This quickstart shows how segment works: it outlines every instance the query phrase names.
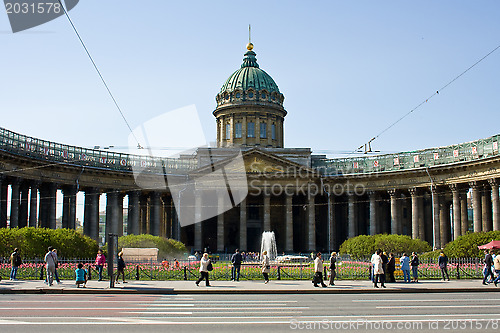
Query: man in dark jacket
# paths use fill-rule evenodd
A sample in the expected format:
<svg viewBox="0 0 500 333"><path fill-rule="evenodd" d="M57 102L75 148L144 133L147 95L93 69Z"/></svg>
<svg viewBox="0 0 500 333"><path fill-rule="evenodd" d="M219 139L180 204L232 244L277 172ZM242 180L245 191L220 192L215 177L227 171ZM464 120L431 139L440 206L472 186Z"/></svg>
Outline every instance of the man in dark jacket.
<svg viewBox="0 0 500 333"><path fill-rule="evenodd" d="M484 278L482 283L483 285L487 285L488 284L487 281L490 275L492 280L495 279L495 278L492 271L493 261L493 259L491 253L492 251L485 250L485 256L484 260L485 266L484 270L485 270L484 274Z"/></svg>
<svg viewBox="0 0 500 333"><path fill-rule="evenodd" d="M382 267L384 271L384 272L381 276L381 284L384 285L386 281L386 275L388 271L387 267L388 265L389 260L385 252L379 251L381 252L380 256L382 260Z"/></svg>
<svg viewBox="0 0 500 333"><path fill-rule="evenodd" d="M231 281L239 281L240 275L241 264L242 260L242 256L239 251L239 249L236 249L235 253L232 255L231 260L232 264L231 277Z"/></svg>
<svg viewBox="0 0 500 333"><path fill-rule="evenodd" d="M389 256L389 260L387 266L388 282L394 283L395 281L396 283L394 274L395 270L395 258L393 253L390 253Z"/></svg>
<svg viewBox="0 0 500 333"><path fill-rule="evenodd" d="M17 248L15 248L13 253L12 253L10 257L11 265L11 269L10 280L17 280L16 275L17 277L17 272L19 267L22 263L22 261L21 257Z"/></svg>

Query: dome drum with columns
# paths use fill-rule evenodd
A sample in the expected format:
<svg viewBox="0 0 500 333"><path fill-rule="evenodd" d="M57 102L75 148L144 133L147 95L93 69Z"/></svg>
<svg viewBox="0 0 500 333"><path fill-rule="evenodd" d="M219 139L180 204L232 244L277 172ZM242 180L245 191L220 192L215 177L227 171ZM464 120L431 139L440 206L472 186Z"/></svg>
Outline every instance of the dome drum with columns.
<svg viewBox="0 0 500 333"><path fill-rule="evenodd" d="M283 106L284 97L274 80L264 71L258 65L255 52L252 51L253 45L249 43L240 69L234 72L226 81L216 97L217 107L213 113L217 122L217 139L218 147L225 147L237 145L282 148L284 144L283 131L284 118L287 113Z"/></svg>

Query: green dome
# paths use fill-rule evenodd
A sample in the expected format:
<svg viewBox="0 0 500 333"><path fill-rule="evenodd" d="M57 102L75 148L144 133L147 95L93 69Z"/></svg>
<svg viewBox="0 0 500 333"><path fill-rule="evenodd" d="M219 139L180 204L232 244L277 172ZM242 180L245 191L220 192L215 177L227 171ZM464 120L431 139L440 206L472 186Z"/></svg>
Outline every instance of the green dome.
<svg viewBox="0 0 500 333"><path fill-rule="evenodd" d="M256 57L256 53L252 51L245 52L245 56L241 68L234 72L226 81L222 87L220 93L231 92L240 89L238 90L246 91L251 88L257 91L265 90L269 93L275 92L279 94L279 88L270 75L263 70L259 68Z"/></svg>
<svg viewBox="0 0 500 333"><path fill-rule="evenodd" d="M277 85L270 75L263 70L259 68L256 57L256 53L252 51L253 44L245 54L241 68L234 72L226 81L217 95L216 99L218 107L228 107L238 105L246 105L253 104L266 105L274 107L283 108L284 95L281 94Z"/></svg>

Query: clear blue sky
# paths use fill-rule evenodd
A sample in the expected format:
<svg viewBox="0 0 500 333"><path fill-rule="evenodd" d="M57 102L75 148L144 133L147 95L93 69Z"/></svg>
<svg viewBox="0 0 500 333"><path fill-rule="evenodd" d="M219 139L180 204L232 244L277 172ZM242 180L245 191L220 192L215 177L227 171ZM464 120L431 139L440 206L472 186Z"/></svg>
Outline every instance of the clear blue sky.
<svg viewBox="0 0 500 333"><path fill-rule="evenodd" d="M192 104L196 105L208 139L215 140L214 98L227 77L240 66L248 39L248 23L252 24L252 39L260 66L274 78L285 98L284 106L288 112L285 123L285 146L290 147L310 147L315 151L341 152L353 150L377 134L500 44L500 1L327 1L163 1L81 0L70 15L133 128L154 117L174 109ZM0 14L1 75L0 86L1 126L20 133L54 141L87 147L112 145L127 146L128 129L115 108L66 19L62 17L25 32L12 34L6 13L2 10ZM403 151L470 141L500 133L498 124L500 69L500 49L373 143L374 148L384 151Z"/></svg>

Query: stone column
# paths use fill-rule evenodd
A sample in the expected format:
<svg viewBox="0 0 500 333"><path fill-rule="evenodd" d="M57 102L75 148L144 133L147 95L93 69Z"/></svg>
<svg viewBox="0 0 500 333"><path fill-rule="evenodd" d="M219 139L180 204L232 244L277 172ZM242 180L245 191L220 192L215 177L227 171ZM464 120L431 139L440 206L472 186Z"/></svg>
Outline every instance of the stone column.
<svg viewBox="0 0 500 333"><path fill-rule="evenodd" d="M68 186L63 189L63 209L62 224L62 228L75 229L76 227L76 188L73 186Z"/></svg>
<svg viewBox="0 0 500 333"><path fill-rule="evenodd" d="M118 193L114 191L106 193L106 223L105 234L106 240L109 233L118 234L118 220L119 216L118 212L119 208L118 201Z"/></svg>
<svg viewBox="0 0 500 333"><path fill-rule="evenodd" d="M492 231L491 207L491 192L489 187L488 184L483 184L481 196L481 205L482 227L482 231L487 232Z"/></svg>
<svg viewBox="0 0 500 333"><path fill-rule="evenodd" d="M140 234L144 234L148 233L148 200L147 196L144 194L139 197L140 213L139 232ZM180 232L178 236L180 240Z"/></svg>
<svg viewBox="0 0 500 333"><path fill-rule="evenodd" d="M247 199L245 198L240 204L240 226L239 228L240 238L239 242L241 251L245 251L247 248Z"/></svg>
<svg viewBox="0 0 500 333"><path fill-rule="evenodd" d="M424 202L423 191L420 191L420 195L417 197L418 215L418 238L422 240L426 240L425 223L425 211Z"/></svg>
<svg viewBox="0 0 500 333"><path fill-rule="evenodd" d="M465 235L468 231L469 226L468 213L467 201L467 197L468 187L467 189L461 192L460 195L460 199L461 219L461 235Z"/></svg>
<svg viewBox="0 0 500 333"><path fill-rule="evenodd" d="M461 234L461 213L460 192L457 184L451 184L450 187L452 191L453 199L452 209L453 213L453 240L457 239Z"/></svg>
<svg viewBox="0 0 500 333"><path fill-rule="evenodd" d="M491 187L492 209L492 223L493 231L499 231L500 229L500 207L499 192L499 188L498 181L495 179L490 179L489 182Z"/></svg>
<svg viewBox="0 0 500 333"><path fill-rule="evenodd" d="M449 242L450 229L449 216L450 216L449 211L449 206L444 196L443 197L441 201L440 199L440 210L439 214L440 224L440 244L442 248Z"/></svg>
<svg viewBox="0 0 500 333"><path fill-rule="evenodd" d="M32 227L37 227L37 221L38 199L38 192L39 182L34 181L32 182L31 183L30 198L29 219L29 226Z"/></svg>
<svg viewBox="0 0 500 333"><path fill-rule="evenodd" d="M11 189L11 203L10 224L10 228L15 228L19 227L19 223L20 189L20 179L16 178L12 180Z"/></svg>
<svg viewBox="0 0 500 333"><path fill-rule="evenodd" d="M100 194L98 190L94 188L89 188L85 190L84 209L84 223L83 227L84 231L84 235L86 235L95 240L99 242L99 204Z"/></svg>
<svg viewBox="0 0 500 333"><path fill-rule="evenodd" d="M441 232L440 225L440 205L439 194L435 186L432 186L431 189L432 194L433 210L433 245L434 249L441 249L441 245L440 236Z"/></svg>
<svg viewBox="0 0 500 333"><path fill-rule="evenodd" d="M268 117L267 122L266 128L267 132L267 143L270 147L272 144L272 121L271 117Z"/></svg>
<svg viewBox="0 0 500 333"><path fill-rule="evenodd" d="M48 187L48 218L49 228L52 229L56 229L56 223L57 215L56 217L57 197L57 184L51 183L50 183Z"/></svg>
<svg viewBox="0 0 500 333"><path fill-rule="evenodd" d="M419 238L419 226L420 228L419 222L420 210L419 203L419 199L418 195L419 195L417 188L410 188L409 191L411 196L411 200L412 208L411 214L412 220L411 218L412 224L412 238L415 239Z"/></svg>
<svg viewBox="0 0 500 333"><path fill-rule="evenodd" d="M128 193L128 212L127 229L127 233L136 235L140 234L139 225L140 210L139 199L140 191L132 191Z"/></svg>
<svg viewBox="0 0 500 333"><path fill-rule="evenodd" d="M194 232L194 250L199 251L203 251L202 236L202 220L201 222L202 214L202 199L201 192L199 191L195 191L194 196L195 194L195 214L194 219L195 217Z"/></svg>
<svg viewBox="0 0 500 333"><path fill-rule="evenodd" d="M374 191L368 191L369 199L369 223L370 235L374 235L378 233L379 232L377 224L377 193Z"/></svg>
<svg viewBox="0 0 500 333"><path fill-rule="evenodd" d="M0 228L6 228L7 226L7 188L5 182L4 184L5 177L2 175L0 175Z"/></svg>
<svg viewBox="0 0 500 333"><path fill-rule="evenodd" d="M39 190L40 194L39 211L39 217L38 215L39 224L38 222L39 227L43 228L47 228L49 227L48 214L49 200L48 195L48 188L47 184L45 184L41 186Z"/></svg>
<svg viewBox="0 0 500 333"><path fill-rule="evenodd" d="M316 251L316 230L315 209L315 196L310 193L308 193L308 250L313 252Z"/></svg>
<svg viewBox="0 0 500 333"><path fill-rule="evenodd" d="M480 190L479 183L478 185L475 181L470 183L469 182L471 189L472 187L472 196L473 218L473 232L478 232L482 231L482 220L481 201Z"/></svg>
<svg viewBox="0 0 500 333"><path fill-rule="evenodd" d="M160 213L160 193L154 191L150 193L150 203L151 201L150 210L150 234L154 236L159 236L160 234L160 222L161 218ZM199 208L200 210L201 213L201 204Z"/></svg>
<svg viewBox="0 0 500 333"><path fill-rule="evenodd" d="M352 193L348 193L348 238L352 238L356 236L357 236L358 223L357 219L356 208L356 196Z"/></svg>
<svg viewBox="0 0 500 333"><path fill-rule="evenodd" d="M246 114L244 114L242 120L242 145L246 145L247 141L247 118Z"/></svg>
<svg viewBox="0 0 500 333"><path fill-rule="evenodd" d="M20 186L21 201L20 201L19 222L19 226L20 228L25 227L28 225L28 218L29 196L29 184L25 182L22 182Z"/></svg>
<svg viewBox="0 0 500 333"><path fill-rule="evenodd" d="M271 215L270 198L270 194L265 188L264 191L264 231L271 231Z"/></svg>
<svg viewBox="0 0 500 333"><path fill-rule="evenodd" d="M327 229L329 233L328 248L330 252L335 248L337 242L336 233L336 229L335 208L335 195L329 193L328 196L328 225Z"/></svg>
<svg viewBox="0 0 500 333"><path fill-rule="evenodd" d="M394 189L388 191L388 192L390 196L391 214L391 234L400 234L401 232L400 208L399 206L398 195L397 191Z"/></svg>
<svg viewBox="0 0 500 333"><path fill-rule="evenodd" d="M285 199L286 203L285 227L286 231L285 250L287 252L293 252L293 196L291 195L286 194L286 198Z"/></svg>
<svg viewBox="0 0 500 333"><path fill-rule="evenodd" d="M218 196L217 205L218 212L217 219L217 251L221 253L225 251L225 235L224 228L225 230L224 219L225 197L226 192L224 191L217 191L217 198ZM243 249L240 251L244 251Z"/></svg>

